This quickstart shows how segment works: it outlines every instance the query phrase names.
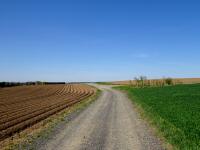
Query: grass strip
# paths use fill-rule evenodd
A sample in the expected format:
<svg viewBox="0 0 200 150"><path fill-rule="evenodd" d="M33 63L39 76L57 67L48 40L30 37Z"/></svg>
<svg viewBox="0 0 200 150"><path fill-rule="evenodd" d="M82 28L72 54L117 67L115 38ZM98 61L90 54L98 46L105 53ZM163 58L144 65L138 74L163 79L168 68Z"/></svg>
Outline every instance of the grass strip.
<svg viewBox="0 0 200 150"><path fill-rule="evenodd" d="M126 91L129 97L138 107L142 109L142 114L148 121L149 119L151 125L155 126L159 134L160 135L165 138L166 142L172 145L174 149L189 150L196 150L200 149L200 92L199 94L200 88L200 84L193 84L191 85L181 85L161 87L139 88L134 88L129 86L125 86L115 87L115 89Z"/></svg>

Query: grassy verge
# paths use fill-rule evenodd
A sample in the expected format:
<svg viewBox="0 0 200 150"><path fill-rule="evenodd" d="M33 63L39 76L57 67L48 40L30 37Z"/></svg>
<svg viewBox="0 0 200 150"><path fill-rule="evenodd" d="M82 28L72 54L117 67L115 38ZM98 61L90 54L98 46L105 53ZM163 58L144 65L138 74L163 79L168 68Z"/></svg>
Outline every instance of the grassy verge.
<svg viewBox="0 0 200 150"><path fill-rule="evenodd" d="M189 150L196 150L200 149L200 89L200 84L195 84L191 85L180 85L164 87L140 88L133 88L129 86L114 87L127 92L129 97L138 107L142 108L143 116L149 120L152 125L156 127L156 129L161 136L165 138L166 141L172 145L174 149Z"/></svg>
<svg viewBox="0 0 200 150"><path fill-rule="evenodd" d="M103 85L114 85L110 82L96 82L96 84Z"/></svg>
<svg viewBox="0 0 200 150"><path fill-rule="evenodd" d="M101 92L100 90L97 90L96 94L70 107L63 110L56 114L51 116L44 120L38 123L11 137L1 142L0 143L0 149L4 150L29 149L35 149L34 143L38 140L48 138L48 137L56 127L59 124L65 121L66 123L66 119L69 114L79 111L85 108L89 105L100 96Z"/></svg>

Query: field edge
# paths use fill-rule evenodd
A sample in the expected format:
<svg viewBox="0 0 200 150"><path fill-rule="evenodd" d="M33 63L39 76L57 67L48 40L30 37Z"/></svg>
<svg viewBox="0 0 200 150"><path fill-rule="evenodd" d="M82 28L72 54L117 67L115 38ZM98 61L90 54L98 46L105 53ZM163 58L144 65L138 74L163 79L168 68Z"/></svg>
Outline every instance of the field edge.
<svg viewBox="0 0 200 150"><path fill-rule="evenodd" d="M9 138L5 140L7 142L1 141L0 146L2 150L26 149L26 147L29 147L29 149L34 149L34 143L39 140L44 138L48 138L48 137L53 131L56 127L58 125L64 121L65 121L65 118L69 116L71 114L77 112L75 111L80 111L86 108L87 107L96 100L98 99L98 98L101 94L101 90L96 88L97 91L96 92L94 95L83 100L82 100L74 105L59 112L43 120L29 128L25 129L26 130L19 132L21 133L16 134Z"/></svg>
<svg viewBox="0 0 200 150"><path fill-rule="evenodd" d="M126 90L125 89L126 87L130 88L130 86L125 85L121 85L119 86L113 87L113 89L118 90L126 94L128 98L131 102L132 103L134 108L139 114L141 118L146 124L147 122L147 124L150 128L150 129L155 136L161 140L162 144L162 147L163 145L164 149L171 150L177 150L177 148L176 147L171 145L169 141L165 138L163 134L159 129L158 124L154 122L156 121L155 118L154 114L152 114L145 110L141 105L142 104L140 104L133 100L136 98L132 97L132 95ZM159 116L155 116L159 118L161 122L162 118ZM154 117L152 117L153 115Z"/></svg>

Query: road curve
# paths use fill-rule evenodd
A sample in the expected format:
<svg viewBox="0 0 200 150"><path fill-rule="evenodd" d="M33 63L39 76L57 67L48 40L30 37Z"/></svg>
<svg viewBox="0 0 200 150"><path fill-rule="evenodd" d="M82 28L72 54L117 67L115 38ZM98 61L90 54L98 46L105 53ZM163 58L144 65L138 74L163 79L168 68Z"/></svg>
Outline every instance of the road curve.
<svg viewBox="0 0 200 150"><path fill-rule="evenodd" d="M161 146L161 142L154 136L149 128L139 116L132 105L132 104L124 94L118 91L113 89L109 86L99 85L94 85L103 91L99 99L97 100L75 118L65 125L65 127L57 133L46 143L39 149L52 150L158 150L163 149Z"/></svg>

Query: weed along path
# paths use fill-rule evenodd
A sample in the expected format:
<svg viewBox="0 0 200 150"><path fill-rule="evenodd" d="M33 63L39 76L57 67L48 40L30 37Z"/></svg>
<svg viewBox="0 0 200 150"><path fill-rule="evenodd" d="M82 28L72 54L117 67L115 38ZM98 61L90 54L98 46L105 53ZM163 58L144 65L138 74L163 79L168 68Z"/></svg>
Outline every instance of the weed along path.
<svg viewBox="0 0 200 150"><path fill-rule="evenodd" d="M132 105L132 104L124 94L118 91L113 89L109 86L105 85L93 85L102 90L102 95L92 104L58 131L45 143L44 143L40 149L55 150L158 150L162 149L161 143L152 133L150 129L139 116Z"/></svg>

